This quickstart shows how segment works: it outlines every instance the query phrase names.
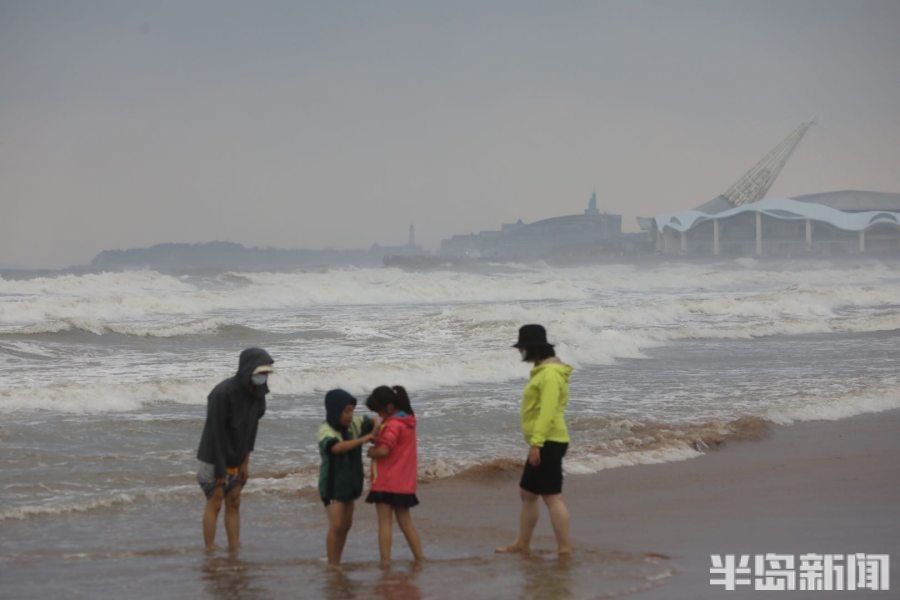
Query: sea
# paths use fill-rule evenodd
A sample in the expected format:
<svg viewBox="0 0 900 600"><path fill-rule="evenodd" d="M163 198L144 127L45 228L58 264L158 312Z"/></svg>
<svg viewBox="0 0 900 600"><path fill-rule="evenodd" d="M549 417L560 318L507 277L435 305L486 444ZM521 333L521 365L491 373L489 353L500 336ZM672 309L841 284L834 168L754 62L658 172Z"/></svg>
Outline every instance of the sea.
<svg viewBox="0 0 900 600"><path fill-rule="evenodd" d="M507 577L511 597L528 596L529 578L513 576L459 540L443 544L424 533L427 553L437 561L423 573L392 579L377 569L373 529L350 533L347 570L336 574L323 566L325 518L316 490L319 460L315 434L324 417L323 396L330 388L342 387L360 399L359 414L370 391L381 384L406 386L418 419L419 473L422 484L491 468L517 468L527 451L519 430L519 402L530 368L512 347L521 324L543 323L561 360L573 366L567 415L572 441L565 472L581 476L623 466L688 460L772 424L845 417L900 407L900 263L869 260L771 262L746 258L719 262L561 267L545 264L485 264L461 270L408 271L392 268L340 268L293 272L162 273L151 270L49 275L5 274L0 284L0 595L11 598L76 597L438 597L485 577ZM239 558L203 552L199 525L204 499L195 481L196 455L210 389L236 371L239 352L250 345L268 349L276 364L244 494L243 547ZM409 557L399 538L395 543L398 558ZM509 529L514 530L516 505L511 505Z"/></svg>

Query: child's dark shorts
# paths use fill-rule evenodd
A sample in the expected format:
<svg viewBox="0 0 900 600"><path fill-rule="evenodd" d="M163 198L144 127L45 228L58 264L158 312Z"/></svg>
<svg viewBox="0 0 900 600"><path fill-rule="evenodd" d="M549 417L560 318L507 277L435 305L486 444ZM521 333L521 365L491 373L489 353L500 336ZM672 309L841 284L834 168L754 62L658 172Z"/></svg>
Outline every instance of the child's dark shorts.
<svg viewBox="0 0 900 600"><path fill-rule="evenodd" d="M520 483L520 488L537 495L552 495L561 493L563 481L562 461L567 451L568 443L546 441L540 449L541 464L535 468L526 459Z"/></svg>
<svg viewBox="0 0 900 600"><path fill-rule="evenodd" d="M420 503L415 494L406 494L386 492L370 491L365 500L365 502L374 504L385 503L397 508L412 508Z"/></svg>

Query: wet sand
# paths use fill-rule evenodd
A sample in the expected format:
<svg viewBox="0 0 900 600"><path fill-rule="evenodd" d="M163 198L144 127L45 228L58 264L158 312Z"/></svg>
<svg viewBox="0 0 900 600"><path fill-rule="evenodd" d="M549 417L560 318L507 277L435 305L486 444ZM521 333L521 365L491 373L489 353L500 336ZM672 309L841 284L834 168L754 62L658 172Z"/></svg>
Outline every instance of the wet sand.
<svg viewBox="0 0 900 600"><path fill-rule="evenodd" d="M724 597L723 589L709 585L710 554L807 553L886 553L892 555L892 589L900 587L897 564L900 553L900 410L833 421L806 422L787 427L773 427L762 441L733 441L696 459L675 463L622 467L590 475L566 477L565 495L571 512L573 536L577 549L574 561L583 561L575 580L568 580L549 597L596 597L625 595L641 598L675 599ZM489 556L494 546L512 541L517 521L517 474L499 469L463 479L443 480L421 486L420 527L432 537L465 541L474 555ZM543 508L534 545L546 565L554 544L546 512ZM753 591L752 587L726 594L730 598L762 598L778 593ZM498 556L497 560L528 571L527 561ZM631 585L607 579L611 572L626 573ZM822 597L822 593L795 592L790 597ZM876 595L857 591L851 597ZM877 597L891 597L892 590Z"/></svg>
<svg viewBox="0 0 900 600"><path fill-rule="evenodd" d="M545 508L541 515L532 556L496 555L493 548L513 540L518 522L518 468L505 461L461 475L420 485L422 505L413 511L429 561L415 567L400 533L395 530L393 569L384 572L377 564L376 523L373 507L359 503L340 572L324 564L325 514L312 490L274 494L248 491L242 502L242 550L236 559L221 551L206 556L200 542L201 493L65 516L47 522L39 518L4 523L3 534L11 539L34 538L31 550L0 555L3 597L152 598L377 598L407 600L419 598L516 599L619 598L678 599L781 597L785 594L741 590L731 593L709 585L709 554L808 553L888 553L894 557L893 592L789 593L786 597L896 597L900 528L900 410L840 420L802 423L789 427L772 427L761 441L727 441L701 457L681 462L623 467L566 478L565 494L571 513L575 555L558 561ZM575 432L574 444L589 444L587 432Z"/></svg>

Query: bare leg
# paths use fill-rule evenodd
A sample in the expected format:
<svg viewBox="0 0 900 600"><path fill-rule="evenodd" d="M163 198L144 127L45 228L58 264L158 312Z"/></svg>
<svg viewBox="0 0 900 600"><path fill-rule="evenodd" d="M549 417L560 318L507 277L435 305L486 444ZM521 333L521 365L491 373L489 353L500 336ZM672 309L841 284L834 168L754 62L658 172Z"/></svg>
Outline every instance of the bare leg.
<svg viewBox="0 0 900 600"><path fill-rule="evenodd" d="M421 545L420 538L411 518L411 514L409 508L398 508L394 508L398 524L406 539L410 549L416 561L420 561L424 560L424 556Z"/></svg>
<svg viewBox="0 0 900 600"><path fill-rule="evenodd" d="M233 488L225 497L225 515L224 519L228 542L229 552L236 552L240 543L240 495L243 487L239 485Z"/></svg>
<svg viewBox="0 0 900 600"><path fill-rule="evenodd" d="M376 503L376 508L378 520L378 533L380 556L382 565L389 565L391 560L392 540L392 507L386 503Z"/></svg>
<svg viewBox="0 0 900 600"><path fill-rule="evenodd" d="M216 487L212 495L207 501L204 511L202 520L203 530L203 536L206 549L210 550L215 547L215 537L218 517L222 504L224 496L222 487Z"/></svg>
<svg viewBox="0 0 900 600"><path fill-rule="evenodd" d="M539 517L538 495L534 494L523 489L520 489L520 495L522 502L520 517L520 526L519 535L513 543L507 546L496 548L495 552L502 553L511 553L518 552L527 553L530 549L530 545L534 529L537 524Z"/></svg>
<svg viewBox="0 0 900 600"><path fill-rule="evenodd" d="M326 509L329 519L329 528L326 545L327 549L328 563L331 565L339 565L349 530L352 524L352 520L354 505L353 501L348 502L333 502L326 507Z"/></svg>
<svg viewBox="0 0 900 600"><path fill-rule="evenodd" d="M551 522L557 542L558 552L559 555L566 555L571 554L572 550L569 534L569 512L561 494L541 496L548 508Z"/></svg>

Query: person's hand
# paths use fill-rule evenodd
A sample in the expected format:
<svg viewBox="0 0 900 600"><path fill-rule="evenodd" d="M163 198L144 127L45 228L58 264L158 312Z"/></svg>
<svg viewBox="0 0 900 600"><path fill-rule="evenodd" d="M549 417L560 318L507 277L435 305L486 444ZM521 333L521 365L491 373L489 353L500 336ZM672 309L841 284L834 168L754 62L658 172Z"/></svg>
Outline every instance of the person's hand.
<svg viewBox="0 0 900 600"><path fill-rule="evenodd" d="M374 446L370 446L367 451L367 455L369 458L373 458L373 454L376 447Z"/></svg>
<svg viewBox="0 0 900 600"><path fill-rule="evenodd" d="M528 462L534 467L538 467L541 462L540 451L540 447L530 447L528 455Z"/></svg>
<svg viewBox="0 0 900 600"><path fill-rule="evenodd" d="M359 438L362 442L363 444L368 443L373 441L374 437L374 433L369 433L364 435Z"/></svg>
<svg viewBox="0 0 900 600"><path fill-rule="evenodd" d="M240 466L238 476L239 474L239 479L242 485L245 484L249 477L249 461L246 461Z"/></svg>

